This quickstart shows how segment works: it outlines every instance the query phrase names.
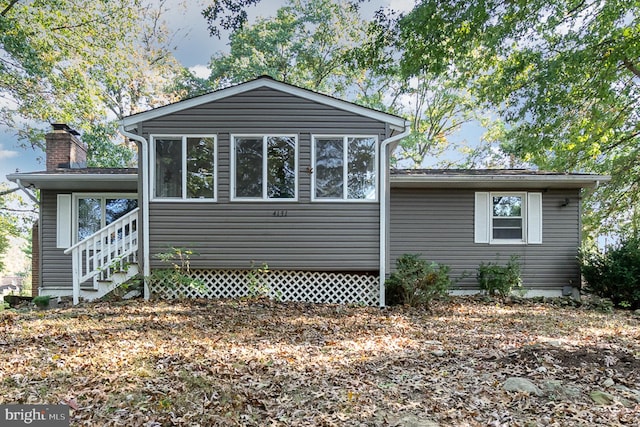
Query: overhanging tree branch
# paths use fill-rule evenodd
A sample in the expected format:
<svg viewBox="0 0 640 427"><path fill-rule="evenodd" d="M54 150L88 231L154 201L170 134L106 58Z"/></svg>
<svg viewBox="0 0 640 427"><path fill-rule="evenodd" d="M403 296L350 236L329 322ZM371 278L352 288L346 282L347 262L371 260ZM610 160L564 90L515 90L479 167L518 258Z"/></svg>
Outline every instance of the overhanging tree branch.
<svg viewBox="0 0 640 427"><path fill-rule="evenodd" d="M14 192L18 191L21 189L18 187L7 190L1 191L0 192L0 196L2 196L13 193Z"/></svg>
<svg viewBox="0 0 640 427"><path fill-rule="evenodd" d="M9 3L1 13L0 11L0 16L4 17L9 11L18 1L19 0L13 0L9 2Z"/></svg>
<svg viewBox="0 0 640 427"><path fill-rule="evenodd" d="M624 66L635 75L638 77L640 77L640 69L633 64L632 62L627 59L624 59L623 62Z"/></svg>

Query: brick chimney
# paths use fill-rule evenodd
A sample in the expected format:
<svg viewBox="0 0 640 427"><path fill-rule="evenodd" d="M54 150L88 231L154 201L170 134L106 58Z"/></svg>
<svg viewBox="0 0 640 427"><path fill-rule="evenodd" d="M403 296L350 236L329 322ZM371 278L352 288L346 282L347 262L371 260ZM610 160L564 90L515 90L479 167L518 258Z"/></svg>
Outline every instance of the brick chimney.
<svg viewBox="0 0 640 427"><path fill-rule="evenodd" d="M52 171L58 169L81 168L86 167L87 148L78 137L79 133L66 125L56 123L52 125L54 130L45 136L46 144L45 150L46 156L46 171Z"/></svg>

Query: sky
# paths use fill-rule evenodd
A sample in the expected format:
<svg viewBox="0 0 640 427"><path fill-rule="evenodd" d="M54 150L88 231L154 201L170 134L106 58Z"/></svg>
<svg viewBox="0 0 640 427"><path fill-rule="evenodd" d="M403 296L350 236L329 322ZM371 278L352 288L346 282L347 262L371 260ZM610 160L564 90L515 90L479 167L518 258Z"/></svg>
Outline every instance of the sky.
<svg viewBox="0 0 640 427"><path fill-rule="evenodd" d="M228 34L223 34L221 39L209 36L205 19L200 14L208 0L167 0L165 17L174 32L173 40L175 47L174 56L185 66L197 73L204 72L211 56L215 53L228 51ZM41 150L25 149L20 147L16 136L10 129L0 126L0 183L7 183L6 175L17 171L24 172L44 170L44 155ZM371 19L374 12L381 7L388 6L397 10L410 10L414 5L414 0L371 0L362 4L361 9L362 16L366 19ZM251 7L247 10L250 21L254 21L257 17L265 17L272 16L278 8L285 4L284 0L264 0L257 6Z"/></svg>

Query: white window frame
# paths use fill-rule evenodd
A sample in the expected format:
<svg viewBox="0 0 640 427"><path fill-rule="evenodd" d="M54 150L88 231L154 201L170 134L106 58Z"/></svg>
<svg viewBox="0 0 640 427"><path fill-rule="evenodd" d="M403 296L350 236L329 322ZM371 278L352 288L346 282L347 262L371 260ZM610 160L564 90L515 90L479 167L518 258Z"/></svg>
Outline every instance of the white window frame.
<svg viewBox="0 0 640 427"><path fill-rule="evenodd" d="M316 135L311 135L312 144L311 151L311 165L315 169L316 162L316 143L317 139L332 139L343 138L343 194L342 198L332 198L316 197L316 183L315 176L311 176L311 202L317 202L368 203L377 203L379 198L379 192L380 174L381 174L379 162L379 142L378 135L354 134L344 135L346 134L320 134ZM375 174L375 197L371 199L348 199L348 138L372 138L375 142L374 154Z"/></svg>
<svg viewBox="0 0 640 427"><path fill-rule="evenodd" d="M486 191L484 192L475 192L474 207L474 243L498 245L531 245L542 244L543 228L543 219L542 192L502 191L498 191L490 192ZM501 196L514 196L522 198L522 207L521 211L522 223L522 239L493 239L493 197L499 197Z"/></svg>
<svg viewBox="0 0 640 427"><path fill-rule="evenodd" d="M71 236L73 245L78 242L79 209L78 207L79 199L90 198L106 200L107 199L135 199L139 201L137 193L73 193L72 196L72 234ZM104 227L106 212L106 208L104 203L101 203L101 222L100 229Z"/></svg>
<svg viewBox="0 0 640 427"><path fill-rule="evenodd" d="M218 146L216 134L156 134L150 136L151 150L149 169L150 167L150 184L151 196L150 200L154 202L169 202L206 203L217 202L218 172ZM213 198L187 198L187 169L186 165L187 143L187 138L212 138L214 146L213 159ZM156 172L155 168L156 160L156 139L171 138L177 139L181 138L182 145L181 148L182 154L181 158L182 164L182 193L181 197L156 197Z"/></svg>
<svg viewBox="0 0 640 427"><path fill-rule="evenodd" d="M490 192L489 197L489 235L491 244L526 244L527 232L527 216L528 211L527 204L527 192ZM521 239L506 239L494 238L494 221L497 217L493 216L493 201L494 197L519 197L521 200L521 214L520 216L522 228L522 235ZM504 217L507 218L518 218L516 217Z"/></svg>
<svg viewBox="0 0 640 427"><path fill-rule="evenodd" d="M276 133L264 134L250 134L240 133L238 134L230 134L230 200L234 202L271 202L275 203L294 202L298 202L299 176L299 138L297 134L280 134ZM269 198L267 194L268 188L267 164L268 160L267 151L267 138L276 137L293 138L295 154L294 159L294 198ZM262 197L236 197L236 138L262 138Z"/></svg>

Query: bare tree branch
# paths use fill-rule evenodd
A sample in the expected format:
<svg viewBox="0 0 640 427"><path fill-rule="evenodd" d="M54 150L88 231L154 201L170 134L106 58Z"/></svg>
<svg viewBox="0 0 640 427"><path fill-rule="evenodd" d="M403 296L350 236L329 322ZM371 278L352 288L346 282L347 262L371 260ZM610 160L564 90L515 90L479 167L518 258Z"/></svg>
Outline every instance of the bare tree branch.
<svg viewBox="0 0 640 427"><path fill-rule="evenodd" d="M12 189L1 191L0 192L0 196L4 196L5 195L10 194L19 190L21 189L18 187Z"/></svg>
<svg viewBox="0 0 640 427"><path fill-rule="evenodd" d="M19 1L17 0L13 0L9 2L9 3L1 13L0 11L0 16L4 17L8 13L10 9L12 9L14 5Z"/></svg>

